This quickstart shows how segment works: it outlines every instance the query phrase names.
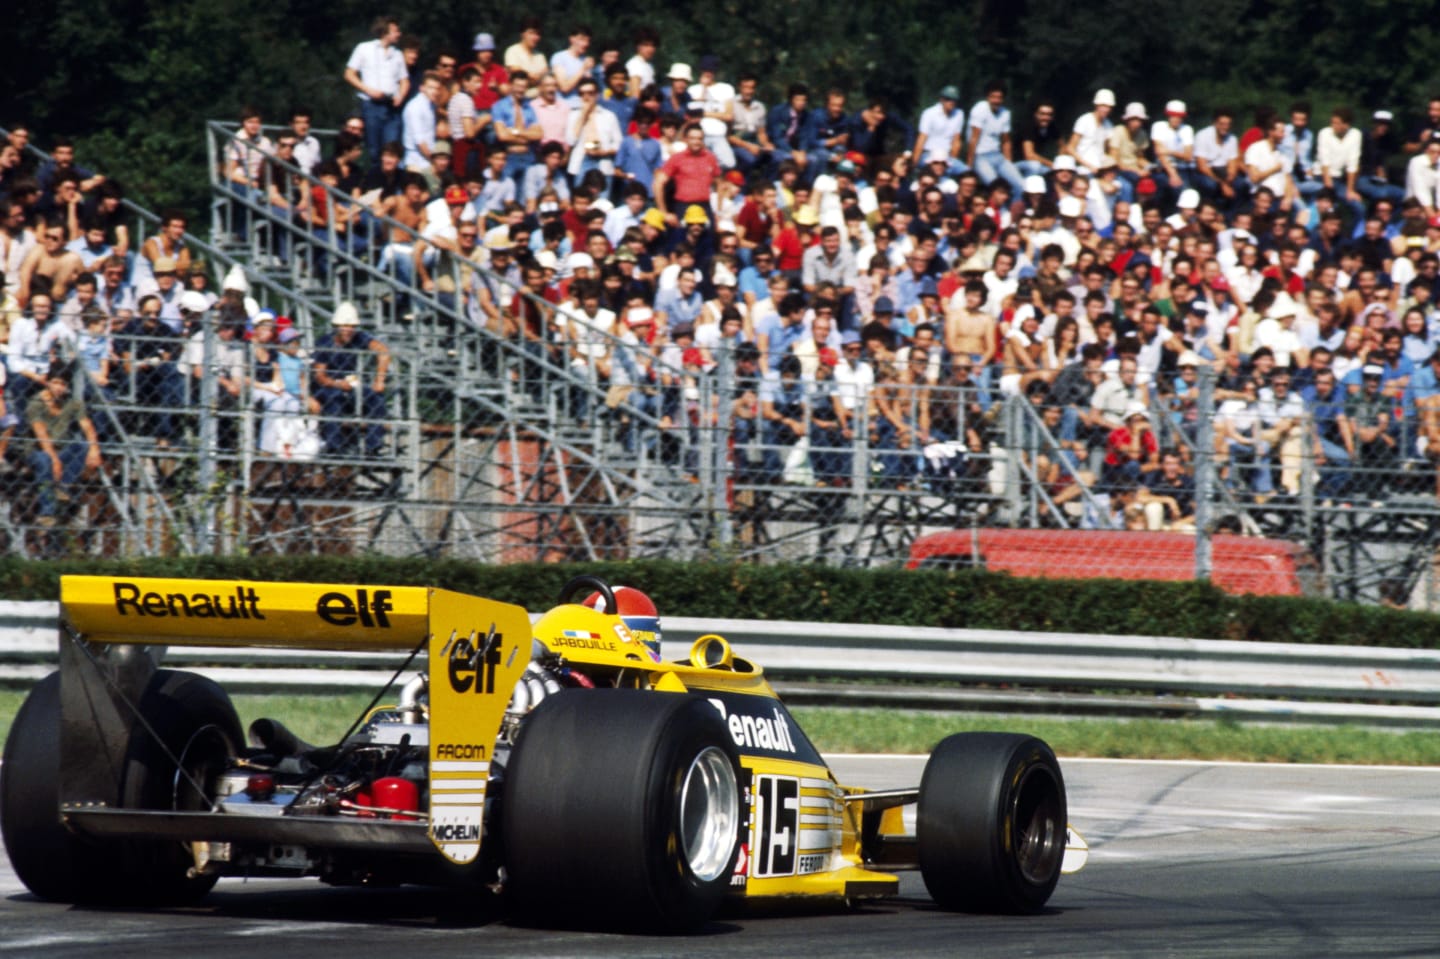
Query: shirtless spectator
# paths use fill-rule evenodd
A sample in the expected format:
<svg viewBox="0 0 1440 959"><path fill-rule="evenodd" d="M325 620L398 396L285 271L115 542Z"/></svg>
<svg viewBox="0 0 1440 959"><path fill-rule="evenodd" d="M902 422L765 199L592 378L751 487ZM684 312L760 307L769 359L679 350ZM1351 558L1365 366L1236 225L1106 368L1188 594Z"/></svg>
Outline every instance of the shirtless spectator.
<svg viewBox="0 0 1440 959"><path fill-rule="evenodd" d="M187 216L178 210L162 211L160 231L146 240L141 248L142 264L137 264L138 272L137 281L153 277L155 261L166 257L176 262L178 271L188 274L192 260L192 254L184 239L187 226Z"/></svg>
<svg viewBox="0 0 1440 959"><path fill-rule="evenodd" d="M377 202L373 208L376 213L394 220L398 225L391 227L388 242L382 250L378 268L383 271L392 272L403 289L414 284L414 255L416 238L426 230L427 222L426 206L428 201L423 180L418 174L406 173L402 192ZM408 302L408 298L401 294L400 298Z"/></svg>
<svg viewBox="0 0 1440 959"><path fill-rule="evenodd" d="M56 300L63 300L81 273L85 272L83 261L79 255L64 248L67 241L66 229L58 224L44 224L39 232L40 245L32 249L21 266L17 298L22 308L28 306L31 296L37 293L48 294Z"/></svg>
<svg viewBox="0 0 1440 959"><path fill-rule="evenodd" d="M977 279L968 282L952 296L946 310L945 323L945 345L954 360L965 357L981 368L995 356L998 332L995 317L983 308L989 293L984 281Z"/></svg>

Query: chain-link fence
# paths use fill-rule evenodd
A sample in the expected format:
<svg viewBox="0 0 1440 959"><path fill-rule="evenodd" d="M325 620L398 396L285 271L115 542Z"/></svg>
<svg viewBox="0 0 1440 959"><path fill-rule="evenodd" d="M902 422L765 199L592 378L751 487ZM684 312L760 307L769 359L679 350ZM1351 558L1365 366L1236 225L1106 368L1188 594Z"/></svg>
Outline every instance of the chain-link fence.
<svg viewBox="0 0 1440 959"><path fill-rule="evenodd" d="M82 363L66 388L11 389L12 408L26 411L11 440L7 546L32 555L205 551L302 554L370 551L502 561L659 556L871 565L916 559L1042 575L1211 576L1224 585L1250 566L1271 568L1287 586L1237 582L1266 591L1324 590L1340 598L1430 606L1434 596L1435 478L1421 415L1368 376L1354 392L1324 376L1295 395L1286 376L1232 384L1201 369L1126 384L1126 374L1078 368L1095 383L1087 400L1058 402L1064 384L1039 378L1019 392L986 370L939 363L932 377L927 353L896 357L852 348L776 362L749 346L704 349L600 333L580 316L553 312L539 350L517 341L509 352L484 332L434 339L342 324L319 330L282 319L227 327L223 306L193 319L187 336L144 314L111 336L110 359L102 373ZM85 461L86 437L77 427L44 448L33 425L46 392L84 396L103 459L98 467Z"/></svg>

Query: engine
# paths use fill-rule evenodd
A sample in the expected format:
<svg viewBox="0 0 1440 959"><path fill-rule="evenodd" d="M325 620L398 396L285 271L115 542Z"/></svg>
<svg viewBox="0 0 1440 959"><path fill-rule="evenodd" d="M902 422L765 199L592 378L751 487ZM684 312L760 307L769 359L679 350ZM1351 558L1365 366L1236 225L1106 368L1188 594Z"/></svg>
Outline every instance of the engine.
<svg viewBox="0 0 1440 959"><path fill-rule="evenodd" d="M337 746L317 746L304 742L277 720L257 719L249 728L250 746L217 780L215 805L226 814L255 817L335 817L424 822L428 819L429 704L427 676L421 672L404 685L397 705L372 710ZM250 846L216 843L208 851L207 859L250 874L316 875L335 883L368 883L386 880L369 865L359 870L342 855L283 845ZM505 764L525 717L545 699L568 687L592 687L592 682L536 640L532 648L532 658L515 687L503 719L490 770L491 783L503 782Z"/></svg>

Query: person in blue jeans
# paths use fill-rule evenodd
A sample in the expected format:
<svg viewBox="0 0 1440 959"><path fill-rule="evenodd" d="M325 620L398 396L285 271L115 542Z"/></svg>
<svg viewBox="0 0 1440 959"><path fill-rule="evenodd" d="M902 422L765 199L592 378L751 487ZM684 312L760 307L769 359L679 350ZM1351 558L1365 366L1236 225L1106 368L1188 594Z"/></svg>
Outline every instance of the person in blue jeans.
<svg viewBox="0 0 1440 959"><path fill-rule="evenodd" d="M400 27L392 17L380 16L373 22L371 32L375 39L356 45L347 63L344 74L346 82L357 91L369 159L371 166L378 164L382 145L401 139L401 108L409 91L409 80L404 58L397 45L401 35Z"/></svg>
<svg viewBox="0 0 1440 959"><path fill-rule="evenodd" d="M966 143L966 152L969 164L987 185L999 179L1009 184L1014 198L1024 193L1022 176L1012 161L1011 112L1003 105L1006 93L1004 83L992 80L985 88L984 98L973 105L969 114Z"/></svg>
<svg viewBox="0 0 1440 959"><path fill-rule="evenodd" d="M387 407L385 392L391 352L383 342L359 329L358 311L346 301L336 309L331 321L332 331L316 341L313 363L314 396L321 406L321 436L326 456L345 456L352 443L358 420L363 422L364 456L373 459L382 455ZM373 364L362 369L361 358L368 353Z"/></svg>
<svg viewBox="0 0 1440 959"><path fill-rule="evenodd" d="M760 394L761 417L764 423L764 467L767 482L780 483L787 455L801 437L808 435L806 424L806 391L801 379L802 366L800 358L788 352L781 360L777 379L766 381L762 386Z"/></svg>
<svg viewBox="0 0 1440 959"><path fill-rule="evenodd" d="M68 489L78 482L85 471L99 469L102 463L98 435L87 413L83 397L71 392L77 369L72 361L54 361L47 372L43 387L32 396L25 409L25 418L33 435L27 459L34 476L38 515L37 526L54 527L60 502L70 500Z"/></svg>
<svg viewBox="0 0 1440 959"><path fill-rule="evenodd" d="M1346 495L1350 484L1350 472L1354 459L1354 446L1353 433L1345 413L1346 391L1338 387L1333 371L1325 369L1315 373L1314 384L1301 389L1302 398L1306 401L1313 426L1315 443L1318 447L1316 458L1319 471L1318 493L1323 496L1336 497Z"/></svg>
<svg viewBox="0 0 1440 959"><path fill-rule="evenodd" d="M131 382L120 390L122 397L139 407L154 410L147 416L141 416L131 430L154 436L159 446L169 446L179 439L180 429L179 414L185 405L185 381L175 364L183 345L175 331L161 319L162 305L159 297L151 294L140 298L139 317L130 321L116 337L116 351L121 358L125 375Z"/></svg>

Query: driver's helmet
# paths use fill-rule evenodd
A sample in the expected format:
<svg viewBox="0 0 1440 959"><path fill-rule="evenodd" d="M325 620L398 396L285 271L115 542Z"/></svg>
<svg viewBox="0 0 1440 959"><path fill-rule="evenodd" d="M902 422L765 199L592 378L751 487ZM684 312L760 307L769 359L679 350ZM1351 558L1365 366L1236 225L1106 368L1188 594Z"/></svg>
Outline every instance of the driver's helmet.
<svg viewBox="0 0 1440 959"><path fill-rule="evenodd" d="M613 587L618 614L637 641L645 647L655 661L659 662L661 658L661 628L658 612L652 600L643 592L635 588L624 586ZM604 610L604 596L597 591L586 598L583 605L599 610Z"/></svg>

